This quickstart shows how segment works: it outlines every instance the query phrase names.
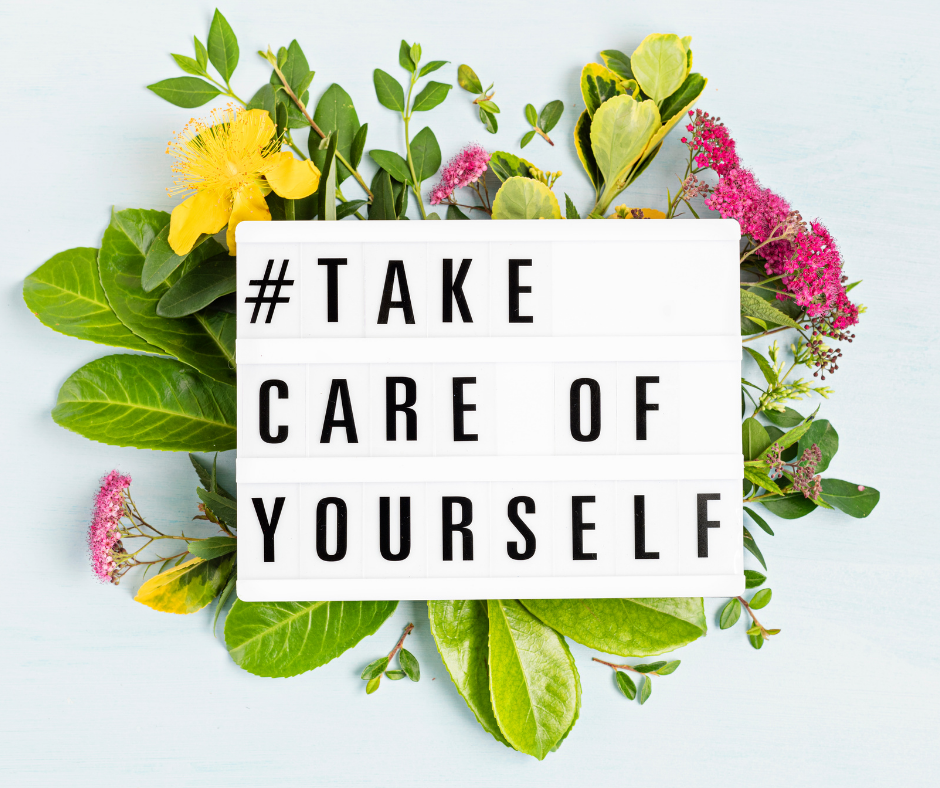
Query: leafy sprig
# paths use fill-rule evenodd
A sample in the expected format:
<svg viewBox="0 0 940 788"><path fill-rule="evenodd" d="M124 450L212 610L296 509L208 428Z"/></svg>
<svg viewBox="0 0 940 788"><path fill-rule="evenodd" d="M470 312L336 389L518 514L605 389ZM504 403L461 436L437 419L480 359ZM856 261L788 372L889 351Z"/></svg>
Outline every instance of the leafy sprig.
<svg viewBox="0 0 940 788"><path fill-rule="evenodd" d="M367 694L372 694L379 688L381 679L383 675L390 680L396 681L406 677L417 683L420 679L420 666L416 657L404 647L405 638L414 631L414 625L410 622L405 628L399 640L389 654L374 661L365 667L360 677L367 682L366 689ZM399 662L399 668L395 669L388 667L397 654Z"/></svg>
<svg viewBox="0 0 940 788"><path fill-rule="evenodd" d="M495 134L498 130L498 123L496 115L500 113L500 109L492 99L495 94L493 82L484 90L482 83L473 69L469 65L463 64L458 67L458 85L467 92L478 94L472 103L477 106L480 120L488 132Z"/></svg>
<svg viewBox="0 0 940 788"><path fill-rule="evenodd" d="M527 104L525 108L525 118L533 128L523 136L520 147L525 148L537 134L554 147L554 143L548 135L551 130L555 128L564 113L564 103L560 100L554 100L544 106L541 112L537 112L535 105Z"/></svg>

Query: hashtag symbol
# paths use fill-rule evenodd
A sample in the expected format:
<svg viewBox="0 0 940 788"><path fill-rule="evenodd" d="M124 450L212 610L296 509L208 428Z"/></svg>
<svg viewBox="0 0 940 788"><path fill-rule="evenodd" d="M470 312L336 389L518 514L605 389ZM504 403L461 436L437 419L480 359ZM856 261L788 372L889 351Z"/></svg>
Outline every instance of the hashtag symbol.
<svg viewBox="0 0 940 788"><path fill-rule="evenodd" d="M251 303L255 304L250 323L256 323L262 304L268 304L269 308L265 319L265 323L271 322L276 305L280 303L288 303L290 300L289 296L280 296L282 286L290 286L294 285L294 280L285 279L288 263L287 259L283 260L278 279L272 279L271 276L274 260L270 259L267 264L263 278L249 281L250 286L259 288L258 295L245 297L245 303ZM274 291L272 296L266 295L266 287L274 285Z"/></svg>

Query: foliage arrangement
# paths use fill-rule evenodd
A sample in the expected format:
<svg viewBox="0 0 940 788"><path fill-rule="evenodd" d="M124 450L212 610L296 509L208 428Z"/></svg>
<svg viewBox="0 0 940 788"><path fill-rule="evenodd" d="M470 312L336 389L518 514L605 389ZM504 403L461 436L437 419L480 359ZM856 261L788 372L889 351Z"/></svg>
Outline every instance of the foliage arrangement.
<svg viewBox="0 0 940 788"><path fill-rule="evenodd" d="M167 149L175 157L176 193L186 197L171 213L141 208L115 210L98 248L70 248L47 261L24 281L24 300L41 322L60 333L129 351L98 358L73 373L62 386L51 416L59 425L104 444L170 451L217 452L235 448L234 229L241 220L406 220L410 194L422 219L442 218L424 206L446 206L446 220L467 220L465 210L500 219L563 219L553 187L562 173L544 171L515 153L470 145L441 170L442 152L430 126L412 133L411 120L445 103L452 85L425 79L449 64L444 60L422 61L422 46L402 41L398 53L406 84L379 68L373 74L377 101L402 117L405 150L369 149L376 171L369 183L360 171L368 133L348 93L335 83L324 90L309 113L314 74L299 43L258 53L272 68L269 80L244 102L231 85L241 55L236 34L217 10L205 43L194 37L194 56L172 55L185 74L148 86L156 95L181 108L199 107L220 96L234 103L189 123ZM820 383L838 369L841 351L832 344L851 341L859 317L834 239L819 221L808 222L741 165L734 141L720 120L693 108L707 81L692 70L691 38L653 34L630 54L608 49L581 70L580 87L585 107L571 129L575 151L595 191L586 219L669 219L710 209L741 224L741 332L760 381L742 379L743 502L752 526L743 528L743 546L768 571L751 529L774 535L766 516L788 520L833 507L853 517L867 517L880 498L873 488L820 475L832 464L840 442L833 424L790 406L833 391ZM580 716L580 679L567 638L608 655L645 659L672 651L705 635L708 626L701 598L573 600L457 600L428 602L430 630L454 685L484 729L505 745L540 759L559 747ZM202 536L166 533L145 521L130 495L130 478L115 471L103 478L88 535L92 566L100 580L116 584L133 568L145 567L137 601L163 612L193 613L215 602L215 622L234 595L238 513L235 498L218 483L215 466L206 467L190 454L199 484L195 519ZM246 603L235 599L225 616L224 640L234 663L257 676L292 677L325 664L378 630L396 608L396 602ZM675 193L667 189L664 210L610 205L645 171L674 127L685 121L688 160ZM717 624L730 629L747 613L747 637L755 649L780 631L761 625L754 614L772 601L765 574L748 568L745 584L756 593L727 601ZM367 694L380 688L381 680L420 679L419 661L403 646L413 627L410 623L393 649L362 669ZM628 664L594 658L614 671L616 685L628 699L649 700L653 679L675 672L680 660ZM479 97L472 103L487 131L496 134L498 108L471 68L457 69L458 85ZM532 104L523 110L532 127L521 144L556 128L565 107L555 100L538 113ZM564 219L581 218L575 203L565 194ZM774 335L766 353L750 343ZM342 185L352 179L357 198L346 198ZM306 151L292 136L307 133ZM437 176L438 182L426 196L423 186Z"/></svg>

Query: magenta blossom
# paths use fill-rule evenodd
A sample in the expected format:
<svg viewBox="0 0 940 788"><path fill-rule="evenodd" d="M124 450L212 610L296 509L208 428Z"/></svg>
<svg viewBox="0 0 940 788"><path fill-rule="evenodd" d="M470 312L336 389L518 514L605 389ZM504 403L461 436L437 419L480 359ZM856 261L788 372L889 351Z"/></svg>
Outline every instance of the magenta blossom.
<svg viewBox="0 0 940 788"><path fill-rule="evenodd" d="M124 552L121 540L120 524L126 512L125 493L131 482L131 478L113 470L102 481L100 489L96 497L92 521L88 534L88 541L93 569L97 577L104 582L116 583L119 578L118 572L119 566L114 554Z"/></svg>
<svg viewBox="0 0 940 788"><path fill-rule="evenodd" d="M693 134L691 142L687 137L682 137L681 142L687 144L693 152L697 167L713 169L719 176L723 176L739 166L735 142L731 137L726 127L720 122L720 118L711 118L710 114L696 109L694 113L690 110L688 114L693 121L685 128Z"/></svg>
<svg viewBox="0 0 940 788"><path fill-rule="evenodd" d="M455 156L442 171L440 183L431 191L430 198L431 205L436 205L444 203L450 204L454 202L454 192L458 189L466 187L476 182L485 174L491 155L479 145L471 144Z"/></svg>

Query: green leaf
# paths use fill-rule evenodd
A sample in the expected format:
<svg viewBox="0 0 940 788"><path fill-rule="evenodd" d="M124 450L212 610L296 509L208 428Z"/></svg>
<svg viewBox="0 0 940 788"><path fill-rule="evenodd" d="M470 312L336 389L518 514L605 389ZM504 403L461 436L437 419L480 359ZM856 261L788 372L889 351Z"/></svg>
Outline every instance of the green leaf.
<svg viewBox="0 0 940 788"><path fill-rule="evenodd" d="M814 443L819 447L821 454L821 460L817 467L817 473L822 473L827 469L838 450L839 442L838 434L828 420L820 419L812 422L809 428L798 441L797 456L801 458L804 451L811 448Z"/></svg>
<svg viewBox="0 0 940 788"><path fill-rule="evenodd" d="M420 69L419 78L421 78L440 69L445 65L449 63L449 61L438 60L429 62L423 67Z"/></svg>
<svg viewBox="0 0 940 788"><path fill-rule="evenodd" d="M225 525L233 528L237 527L237 509L236 502L225 496L217 492L199 488L196 493L205 506Z"/></svg>
<svg viewBox="0 0 940 788"><path fill-rule="evenodd" d="M171 54L177 64L184 72L197 76L201 76L205 75L205 67L200 65L198 61L190 57L177 54Z"/></svg>
<svg viewBox="0 0 940 788"><path fill-rule="evenodd" d="M219 616L223 608L235 590L237 578L237 571L232 571L226 584L219 596L213 618L213 636L216 637L216 627Z"/></svg>
<svg viewBox="0 0 940 788"><path fill-rule="evenodd" d="M774 532L764 519L751 509L745 506L743 509L756 524L763 530L770 535L773 536Z"/></svg>
<svg viewBox="0 0 940 788"><path fill-rule="evenodd" d="M525 108L525 116L530 125L536 126L538 122L538 114L535 106L531 104L527 104Z"/></svg>
<svg viewBox="0 0 940 788"><path fill-rule="evenodd" d="M631 677L624 672L620 671L615 671L616 682L621 692L630 700L636 699L636 686Z"/></svg>
<svg viewBox="0 0 940 788"><path fill-rule="evenodd" d="M361 208L368 205L368 200L352 200L338 205L336 209L336 219L340 220L348 216L352 215Z"/></svg>
<svg viewBox="0 0 940 788"><path fill-rule="evenodd" d="M416 67L420 62L422 52L421 45L416 42L411 47L410 53L410 57L412 61Z"/></svg>
<svg viewBox="0 0 940 788"><path fill-rule="evenodd" d="M206 490L219 494L230 501L235 501L235 497L218 484L214 477L214 471L217 459L213 464L213 473L210 473L191 452L189 458L194 469L201 483Z"/></svg>
<svg viewBox="0 0 940 788"><path fill-rule="evenodd" d="M590 648L622 656L652 656L674 650L703 636L707 628L702 598L637 598L633 599L609 599L521 600L528 609L543 622L565 636Z"/></svg>
<svg viewBox="0 0 940 788"><path fill-rule="evenodd" d="M373 178L370 189L373 193L373 200L368 209L368 220L394 220L398 218L395 209L394 195L390 175L383 169L379 169Z"/></svg>
<svg viewBox="0 0 940 788"><path fill-rule="evenodd" d="M403 112L405 108L404 92L401 84L386 72L380 69L375 69L374 74L374 84L377 97L380 103L387 108L396 111Z"/></svg>
<svg viewBox="0 0 940 788"><path fill-rule="evenodd" d="M781 498L764 499L760 503L775 515L784 519L797 519L814 511L817 507L813 500L808 499L800 492L786 494Z"/></svg>
<svg viewBox="0 0 940 788"><path fill-rule="evenodd" d="M295 38L286 49L286 55L280 68L292 91L298 96L302 96L312 80L309 64L299 44ZM277 90L283 84L276 72L272 70L270 82Z"/></svg>
<svg viewBox="0 0 940 788"><path fill-rule="evenodd" d="M444 665L457 689L482 727L496 739L509 746L498 725L490 697L489 669L487 660L488 650L489 626L486 602L477 600L450 600L446 601L428 601L428 607L431 631Z"/></svg>
<svg viewBox="0 0 940 788"><path fill-rule="evenodd" d="M630 57L623 53L617 50L603 50L600 54L607 68L625 80L635 79L631 66Z"/></svg>
<svg viewBox="0 0 940 788"><path fill-rule="evenodd" d="M429 127L425 127L415 135L411 143L412 160L416 178L419 183L433 177L441 166L442 157L438 143L434 134Z"/></svg>
<svg viewBox="0 0 940 788"><path fill-rule="evenodd" d="M755 636L761 634L762 632L760 625L754 623L747 631L748 636Z"/></svg>
<svg viewBox="0 0 940 788"><path fill-rule="evenodd" d="M235 266L234 259L226 254L203 262L184 275L165 292L155 308L158 315L168 318L183 317L194 313L209 305L219 297L236 291Z"/></svg>
<svg viewBox="0 0 940 788"><path fill-rule="evenodd" d="M745 583L746 589L750 589L758 587L766 581L766 576L755 570L744 570L745 578Z"/></svg>
<svg viewBox="0 0 940 788"><path fill-rule="evenodd" d="M216 536L205 539L190 542L188 546L189 552L195 556L207 560L220 557L235 552L237 548L237 539L226 536Z"/></svg>
<svg viewBox="0 0 940 788"><path fill-rule="evenodd" d="M880 492L873 488L843 481L838 479L825 478L821 481L824 500L843 512L855 518L863 518L868 516L880 500Z"/></svg>
<svg viewBox="0 0 940 788"><path fill-rule="evenodd" d="M416 97L412 105L412 112L427 111L432 109L442 103L446 98L452 86L448 84L433 81L429 81Z"/></svg>
<svg viewBox="0 0 940 788"><path fill-rule="evenodd" d="M761 354L748 347L742 348L758 365L767 383L772 386L777 383L778 377L768 360Z"/></svg>
<svg viewBox="0 0 940 788"><path fill-rule="evenodd" d="M626 96L626 85L609 69L597 63L587 63L582 70L580 80L581 93L588 113L592 118L605 102L616 96Z"/></svg>
<svg viewBox="0 0 940 788"><path fill-rule="evenodd" d="M337 145L337 134L330 134L327 139L325 155L321 172L321 181L318 190L318 220L336 220L336 175L339 162L336 157Z"/></svg>
<svg viewBox="0 0 940 788"><path fill-rule="evenodd" d="M534 139L536 132L533 130L524 134L520 143L520 148L524 148Z"/></svg>
<svg viewBox="0 0 940 788"><path fill-rule="evenodd" d="M483 93L482 85L479 79L473 69L464 63L458 67L458 83L460 87L469 92L478 94Z"/></svg>
<svg viewBox="0 0 940 788"><path fill-rule="evenodd" d="M257 91L249 101L247 105L247 109L263 109L268 113L272 121L276 123L276 109L279 103L275 94L275 88L270 84L265 84ZM315 133L311 128L311 134Z"/></svg>
<svg viewBox="0 0 940 788"><path fill-rule="evenodd" d="M494 114L481 107L479 108L479 117L484 126L489 133L494 134L498 132L498 121Z"/></svg>
<svg viewBox="0 0 940 788"><path fill-rule="evenodd" d="M534 166L531 162L504 151L497 151L492 154L489 164L489 168L497 177L500 181L504 182L510 178L518 176L523 177L531 177L530 170Z"/></svg>
<svg viewBox="0 0 940 788"><path fill-rule="evenodd" d="M353 140L350 150L350 155L348 159L352 166L357 168L361 160L368 133L368 122L360 127Z"/></svg>
<svg viewBox="0 0 940 788"><path fill-rule="evenodd" d="M449 205L446 214L446 218L449 220L469 220L469 217L465 214L455 205Z"/></svg>
<svg viewBox="0 0 940 788"><path fill-rule="evenodd" d="M148 293L141 287L141 273L148 250L155 237L169 223L169 214L157 211L130 209L113 213L110 225L105 231L99 256L99 269L102 286L112 307L120 320L138 336L213 378L225 383L235 384L234 354L232 349L220 340L228 326L234 329L234 316L220 313L206 320L196 316L174 319L161 317L156 312L156 307L165 292L165 287L159 287ZM224 251L215 241L209 240L190 253L186 265L193 264Z"/></svg>
<svg viewBox="0 0 940 788"><path fill-rule="evenodd" d="M395 669L385 671L384 675L390 680L397 681L405 678L406 674L404 670Z"/></svg>
<svg viewBox="0 0 940 788"><path fill-rule="evenodd" d="M745 461L750 461L754 460L762 454L771 444L771 440L765 428L754 417L749 417L742 422L742 450L744 455Z"/></svg>
<svg viewBox="0 0 940 788"><path fill-rule="evenodd" d="M560 100L554 100L543 107L538 119L538 125L545 133L549 132L555 127L562 116L564 111L564 103Z"/></svg>
<svg viewBox="0 0 940 788"><path fill-rule="evenodd" d="M402 669L408 677L414 682L420 681L420 667L418 661L412 653L406 649L402 648L399 652L399 661Z"/></svg>
<svg viewBox="0 0 940 788"><path fill-rule="evenodd" d="M191 614L204 608L226 587L236 559L233 553L207 561L196 558L148 580L139 589L134 600L161 612L180 614Z"/></svg>
<svg viewBox="0 0 940 788"><path fill-rule="evenodd" d="M364 668L361 674L361 679L368 681L381 675L387 668L389 664L389 658L385 656L372 662Z"/></svg>
<svg viewBox="0 0 940 788"><path fill-rule="evenodd" d="M783 450L797 443L810 429L818 409L808 417L799 425L791 429L772 442ZM769 446L757 459L765 459L770 450Z"/></svg>
<svg viewBox="0 0 940 788"><path fill-rule="evenodd" d="M666 661L658 661L650 664L642 664L633 666L633 669L638 672L643 674L655 672L666 665Z"/></svg>
<svg viewBox="0 0 940 788"><path fill-rule="evenodd" d="M368 154L378 165L389 173L392 177L400 182L410 184L412 179L407 162L401 155L393 151L379 150L372 150Z"/></svg>
<svg viewBox="0 0 940 788"><path fill-rule="evenodd" d="M221 451L236 448L236 413L235 388L220 383L175 360L157 357L115 354L92 361L73 373L61 387L52 415L56 423L89 439L111 445L174 451Z"/></svg>
<svg viewBox="0 0 940 788"><path fill-rule="evenodd" d="M644 679L640 690L639 701L642 706L649 698L651 694L652 686L651 678L647 676Z"/></svg>
<svg viewBox="0 0 940 788"><path fill-rule="evenodd" d="M651 101L638 102L627 96L616 96L603 103L594 115L590 132L591 146L599 169L608 185L608 190L616 189L619 183L624 182L632 166L638 161L651 137L660 127L660 116L655 103Z"/></svg>
<svg viewBox="0 0 940 788"><path fill-rule="evenodd" d="M546 185L529 177L514 176L506 180L494 198L492 218L500 220L523 219L561 219L561 213L556 197Z"/></svg>
<svg viewBox="0 0 940 788"><path fill-rule="evenodd" d="M747 480L760 487L768 491L780 495L784 495L783 491L769 475L759 468L744 466L744 476Z"/></svg>
<svg viewBox="0 0 940 788"><path fill-rule="evenodd" d="M740 293L741 307L741 314L746 316L759 318L779 325L794 328L800 328L794 320L759 296L748 290L742 289Z"/></svg>
<svg viewBox="0 0 940 788"><path fill-rule="evenodd" d="M591 133L592 119L588 112L584 110L576 123L574 131L574 139L576 151L580 161L598 194L603 185L604 180L593 152L590 133Z"/></svg>
<svg viewBox="0 0 940 788"><path fill-rule="evenodd" d="M208 58L227 83L231 78L239 59L239 50L236 36L230 25L220 11L216 9L211 23L207 41L208 47Z"/></svg>
<svg viewBox="0 0 940 788"><path fill-rule="evenodd" d="M660 108L661 119L664 123L685 112L685 108L696 101L704 90L707 82L700 74L693 73L688 75L681 86L673 93L662 101Z"/></svg>
<svg viewBox="0 0 940 788"><path fill-rule="evenodd" d="M767 569L767 565L757 544L753 537L747 528L743 527L743 546L749 552L758 560L765 570Z"/></svg>
<svg viewBox="0 0 940 788"><path fill-rule="evenodd" d="M412 73L415 71L415 65L411 57L411 46L403 39L400 44L399 55L399 64L408 71Z"/></svg>
<svg viewBox="0 0 940 788"><path fill-rule="evenodd" d="M270 677L285 677L298 675L327 663L376 631L395 610L398 603L394 601L364 602L244 602L236 600L225 622L226 645L234 661L245 670L256 675Z"/></svg>
<svg viewBox="0 0 940 788"><path fill-rule="evenodd" d="M488 600L487 605L490 628L489 641L490 684L493 707L501 731L514 748L541 760L562 740L577 717L580 701L580 685L574 661L563 638L532 615L517 600Z"/></svg>
<svg viewBox="0 0 940 788"><path fill-rule="evenodd" d="M192 255L194 260L205 259L204 251L198 255L194 255L195 250L211 237L204 234L197 239L193 248L188 255L178 256L170 246L168 241L169 223L154 237L147 252L141 274L141 283L144 290L150 292L162 284ZM221 250L217 245L209 248L213 250Z"/></svg>
<svg viewBox="0 0 940 788"><path fill-rule="evenodd" d="M205 81L193 76L167 79L147 86L155 94L174 105L183 108L193 108L202 106L222 93L216 87Z"/></svg>
<svg viewBox="0 0 940 788"><path fill-rule="evenodd" d="M658 103L677 91L687 76L689 67L686 50L679 37L673 34L651 34L644 39L631 56L630 63L633 73L644 93Z"/></svg>
<svg viewBox="0 0 940 788"><path fill-rule="evenodd" d="M381 679L381 674L371 679L367 684L366 691L367 695L375 692L379 688Z"/></svg>
<svg viewBox="0 0 940 788"><path fill-rule="evenodd" d="M681 660L674 660L668 662L661 668L656 671L656 675L663 676L668 675L675 672L681 663Z"/></svg>
<svg viewBox="0 0 940 788"><path fill-rule="evenodd" d="M576 207L570 197L565 192L566 208L566 219L581 219Z"/></svg>
<svg viewBox="0 0 940 788"><path fill-rule="evenodd" d="M740 602L737 598L731 598L723 608L720 615L719 623L720 629L724 630L730 628L739 620L742 610Z"/></svg>
<svg viewBox="0 0 940 788"><path fill-rule="evenodd" d="M761 633L755 635L749 634L748 638L753 648L760 649L764 643L764 639Z"/></svg>
<svg viewBox="0 0 940 788"><path fill-rule="evenodd" d="M500 110L498 106L492 101L486 100L482 100L477 102L478 106L482 109L485 110L491 114L499 114Z"/></svg>
<svg viewBox="0 0 940 788"><path fill-rule="evenodd" d="M786 429L794 427L803 422L804 417L792 408L786 407L783 412L766 410L762 411L762 415L773 424L779 427Z"/></svg>
<svg viewBox="0 0 940 788"><path fill-rule="evenodd" d="M757 592L748 603L752 609L760 609L766 607L771 600L772 594L772 589L766 588Z"/></svg>
<svg viewBox="0 0 940 788"><path fill-rule="evenodd" d="M314 121L324 134L335 134L337 139L337 151L355 167L362 154L362 147L359 148L358 157L354 156L353 149L361 127L351 96L339 85L335 83L329 86L318 102L314 115ZM320 137L312 129L308 144L310 157L322 173L325 162L326 151L319 148ZM352 174L341 162L337 162L336 183L340 184ZM360 144L365 145L364 134Z"/></svg>
<svg viewBox="0 0 940 788"><path fill-rule="evenodd" d="M66 335L106 345L153 353L162 353L161 349L148 343L130 331L118 318L109 305L99 279L97 257L98 249L79 247L56 254L26 278L23 288L24 301L28 307L44 325Z"/></svg>

